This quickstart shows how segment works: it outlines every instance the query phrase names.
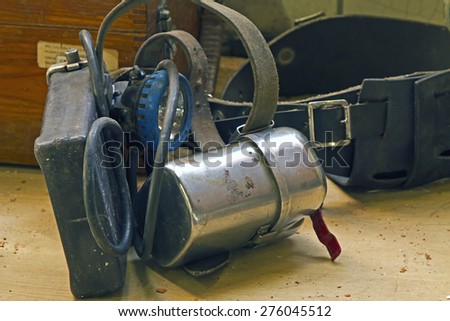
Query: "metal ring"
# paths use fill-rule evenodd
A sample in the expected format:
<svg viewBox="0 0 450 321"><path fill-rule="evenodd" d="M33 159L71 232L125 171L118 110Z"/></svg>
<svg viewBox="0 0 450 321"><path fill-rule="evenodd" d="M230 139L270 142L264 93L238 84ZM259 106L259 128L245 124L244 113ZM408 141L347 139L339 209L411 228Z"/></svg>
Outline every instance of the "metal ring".
<svg viewBox="0 0 450 321"><path fill-rule="evenodd" d="M103 117L98 119L93 123L88 135L85 148L83 170L83 193L86 215L92 234L98 245L106 254L116 256L121 255L127 252L131 245L133 229L134 224L132 220L133 214L130 192L127 181L125 172L122 164L113 164L113 174L106 172L110 170L101 164L99 155L104 146L103 131L108 130L104 136L110 136L114 137L115 141L122 141L123 137L123 132L119 124L113 119L107 117ZM117 209L117 216L123 213L121 217L116 217L113 212L114 208L108 201L108 206L99 209L98 202L101 199L110 198L111 203L116 205L117 195L112 195L113 186L109 182L116 182L117 193L120 198L121 208ZM108 232L101 220L101 219L109 221L110 228ZM100 196L97 190L100 189ZM115 234L122 234L118 236Z"/></svg>

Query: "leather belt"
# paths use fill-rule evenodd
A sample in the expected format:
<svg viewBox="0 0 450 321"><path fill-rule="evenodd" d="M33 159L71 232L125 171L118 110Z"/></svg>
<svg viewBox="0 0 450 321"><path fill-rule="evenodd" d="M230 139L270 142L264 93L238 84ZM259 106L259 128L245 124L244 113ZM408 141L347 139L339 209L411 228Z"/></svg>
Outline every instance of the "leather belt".
<svg viewBox="0 0 450 321"><path fill-rule="evenodd" d="M319 20L297 27L278 38L270 45L276 59L280 78L280 96L304 95L316 88L317 92L333 91L340 85L361 84L344 90L291 102L279 102L274 119L275 126L289 126L297 129L309 137L329 177L343 186L363 186L369 188L383 188L412 187L450 176L450 70L450 36L445 28L416 22L382 18L352 16ZM230 101L242 100L251 101L251 72L245 65L230 82L224 94L224 100L211 99L210 103L217 127L223 139L227 142L237 127L245 123L251 104ZM329 46L328 50L318 50L315 46L310 53L307 45L313 39L325 40L318 46ZM287 62L279 57L282 52L296 56L287 67L282 64ZM310 82L306 89L300 86L306 81ZM407 75L384 78L398 73ZM436 70L425 72L412 72L415 70ZM326 39L332 39L333 48ZM317 63L315 71L313 62ZM372 40L375 44L370 46Z"/></svg>

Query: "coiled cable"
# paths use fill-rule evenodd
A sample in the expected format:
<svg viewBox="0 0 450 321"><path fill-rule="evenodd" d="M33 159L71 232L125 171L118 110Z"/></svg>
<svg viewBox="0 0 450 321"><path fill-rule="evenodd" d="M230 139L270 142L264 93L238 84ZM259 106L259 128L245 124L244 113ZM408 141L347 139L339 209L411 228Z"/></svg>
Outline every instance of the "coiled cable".
<svg viewBox="0 0 450 321"><path fill-rule="evenodd" d="M134 225L133 220L133 208L126 176L123 166L122 159L111 161L101 161L101 156L112 158L108 153L108 149L104 149L105 145L109 140L105 141L103 132L107 131L109 136L114 138L114 142L120 142L123 138L123 132L119 124L114 120L108 117L101 117L93 123L87 138L84 155L83 172L83 195L86 214L90 230L100 249L108 255L118 256L126 253L131 245Z"/></svg>

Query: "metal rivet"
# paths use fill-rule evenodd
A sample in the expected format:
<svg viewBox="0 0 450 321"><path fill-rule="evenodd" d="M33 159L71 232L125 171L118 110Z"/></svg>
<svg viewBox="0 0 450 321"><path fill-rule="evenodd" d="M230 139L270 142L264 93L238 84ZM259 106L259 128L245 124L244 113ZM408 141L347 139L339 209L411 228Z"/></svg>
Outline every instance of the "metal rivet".
<svg viewBox="0 0 450 321"><path fill-rule="evenodd" d="M294 50L293 49L289 47L285 47L280 50L277 56L278 63L281 65L285 66L291 64L294 60L296 55Z"/></svg>

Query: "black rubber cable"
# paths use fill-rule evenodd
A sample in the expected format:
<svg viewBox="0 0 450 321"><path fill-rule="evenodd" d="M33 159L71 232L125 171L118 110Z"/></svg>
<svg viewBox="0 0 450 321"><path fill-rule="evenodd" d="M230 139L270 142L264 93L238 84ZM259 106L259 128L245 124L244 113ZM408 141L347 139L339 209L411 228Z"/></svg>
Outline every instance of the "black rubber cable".
<svg viewBox="0 0 450 321"><path fill-rule="evenodd" d="M118 256L126 253L131 245L134 227L132 202L124 168L122 163L115 163L112 169L101 163L101 159L99 155L103 150L104 141L102 133L105 129L109 131L109 136L113 136L115 141L121 142L123 138L123 132L119 124L113 119L107 117L103 117L98 119L93 123L88 135L85 148L83 170L83 194L87 220L93 236L101 250L108 255ZM101 221L101 219L112 220L112 208L117 203L121 203L121 208L115 210L122 215L118 219L118 224L122 225L118 229L121 235L121 240L113 243L110 238L114 238L115 231L107 231ZM105 204L104 208L99 209L97 203L99 197L108 197L113 199L112 204ZM119 194L121 199L117 201L117 196L112 194L112 188L107 184L110 180L117 184ZM111 180L107 179L110 170L113 170L114 176ZM101 189L100 193L97 193L97 189Z"/></svg>
<svg viewBox="0 0 450 321"><path fill-rule="evenodd" d="M81 30L79 34L79 38L86 53L88 64L88 66L92 82L93 88L97 109L98 117L109 117L109 105L105 95L105 88L102 68L100 68L100 61L97 57L95 53L94 44L90 33L86 30Z"/></svg>
<svg viewBox="0 0 450 321"><path fill-rule="evenodd" d="M103 75L104 71L104 67L102 62L103 60L103 56L104 44L106 36L110 29L113 23L121 16L128 11L137 6L143 4L152 2L150 0L124 0L111 10L105 18L100 26L97 36L96 43L96 53L99 61L98 67Z"/></svg>
<svg viewBox="0 0 450 321"><path fill-rule="evenodd" d="M164 60L157 65L157 71L162 69L167 72L169 80L167 106L161 131L160 138L157 148L153 166L153 170L149 189L143 233L142 237L139 237L139 233L135 231L134 245L137 253L142 259L146 260L150 259L154 240L159 202L160 194L163 180L164 170L170 143L170 137L176 112L177 101L180 88L178 71L175 64L170 60Z"/></svg>

